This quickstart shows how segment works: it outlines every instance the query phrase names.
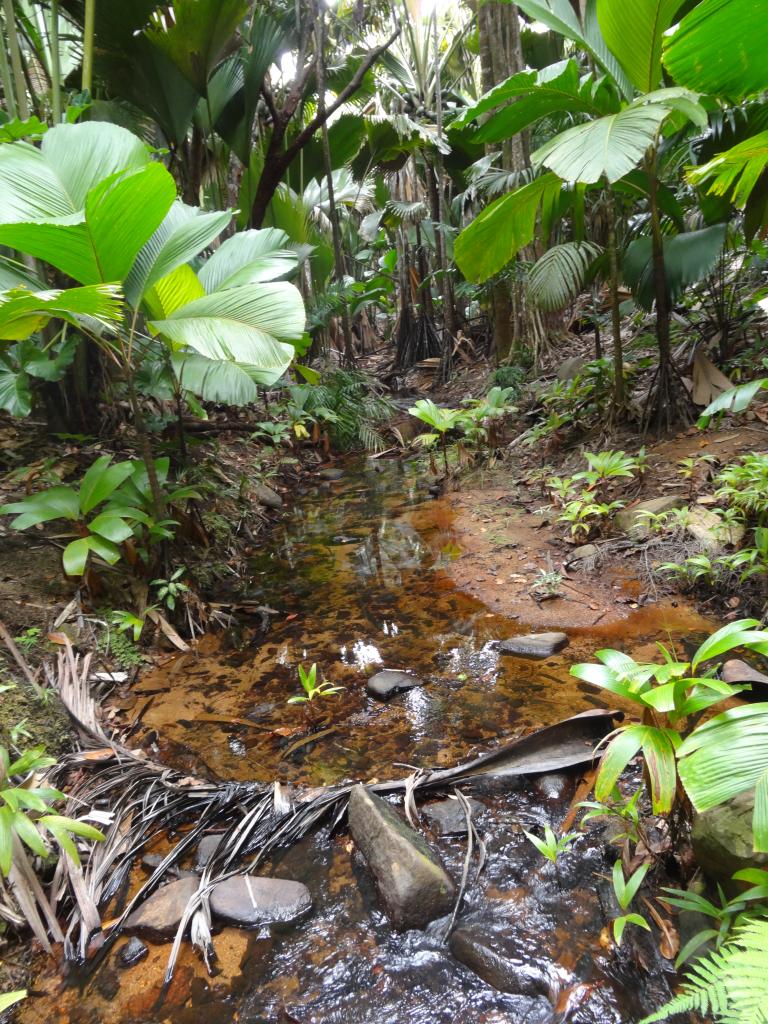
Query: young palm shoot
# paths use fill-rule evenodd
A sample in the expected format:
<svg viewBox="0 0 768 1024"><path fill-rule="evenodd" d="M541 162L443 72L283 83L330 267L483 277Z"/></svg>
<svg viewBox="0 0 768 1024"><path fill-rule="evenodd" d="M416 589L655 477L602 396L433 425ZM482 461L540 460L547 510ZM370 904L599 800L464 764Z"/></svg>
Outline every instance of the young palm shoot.
<svg viewBox="0 0 768 1024"><path fill-rule="evenodd" d="M342 691L345 687L332 685L329 681L317 682L317 666L314 662L308 672L301 664L298 668L299 677L304 693L295 695L288 699L287 704L298 704L311 703L315 698L332 696Z"/></svg>
<svg viewBox="0 0 768 1024"><path fill-rule="evenodd" d="M628 910L642 883L651 865L645 862L626 880L621 860L617 860L614 865L612 878L614 891L619 906L624 911ZM644 917L637 913L631 912L614 919L612 926L615 943L620 946L625 928L629 924L634 924L650 932L650 927Z"/></svg>

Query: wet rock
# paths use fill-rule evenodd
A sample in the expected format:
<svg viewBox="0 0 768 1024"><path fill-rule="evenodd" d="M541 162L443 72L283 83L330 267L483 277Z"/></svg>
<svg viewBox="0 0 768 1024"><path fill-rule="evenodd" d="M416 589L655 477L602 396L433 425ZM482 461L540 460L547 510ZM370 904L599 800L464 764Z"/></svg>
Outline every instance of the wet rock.
<svg viewBox="0 0 768 1024"><path fill-rule="evenodd" d="M557 772L544 775L536 779L534 786L535 790L546 800L555 802L564 799L571 785L571 776L563 772Z"/></svg>
<svg viewBox="0 0 768 1024"><path fill-rule="evenodd" d="M447 799L423 806L420 810L439 837L467 835L468 831L465 812L461 803L455 799ZM485 806L480 802L472 798L467 798L470 806L472 816L475 820L485 810Z"/></svg>
<svg viewBox="0 0 768 1024"><path fill-rule="evenodd" d="M351 791L348 814L351 834L374 877L382 903L394 927L402 930L425 927L429 922L450 912L455 898L455 886L436 856L421 836L409 827L389 804L358 784Z"/></svg>
<svg viewBox="0 0 768 1024"><path fill-rule="evenodd" d="M526 943L509 928L500 934L492 927L479 922L457 927L450 937L450 950L454 957L499 991L528 996L542 995L555 1002L559 987L556 971L550 964L533 963Z"/></svg>
<svg viewBox="0 0 768 1024"><path fill-rule="evenodd" d="M174 937L189 900L198 889L198 878L191 876L172 882L156 891L137 909L129 916L125 923L126 930L134 931L160 941Z"/></svg>
<svg viewBox="0 0 768 1024"><path fill-rule="evenodd" d="M499 648L502 653L532 658L547 658L562 650L569 642L566 634L561 632L548 632L544 633L522 635L505 640L500 643Z"/></svg>
<svg viewBox="0 0 768 1024"><path fill-rule="evenodd" d="M702 548L712 554L722 553L727 547L738 547L744 539L746 529L741 524L727 523L718 514L713 511L698 505L690 509L690 516L686 526L686 532L696 540Z"/></svg>
<svg viewBox="0 0 768 1024"><path fill-rule="evenodd" d="M366 688L370 695L379 699L386 699L394 695L423 685L422 681L417 677L406 672L386 669L378 672L367 680Z"/></svg>
<svg viewBox="0 0 768 1024"><path fill-rule="evenodd" d="M752 818L756 793L752 790L741 794L724 804L696 815L693 823L692 842L694 856L705 874L713 880L728 885L734 872L750 867L768 864L768 855L754 853L753 846Z"/></svg>
<svg viewBox="0 0 768 1024"><path fill-rule="evenodd" d="M267 508L280 509L283 507L283 499L278 493L268 486L262 483L257 483L251 486L252 494L256 501Z"/></svg>
<svg viewBox="0 0 768 1024"><path fill-rule="evenodd" d="M133 935L119 950L117 954L118 965L122 968L128 968L133 966L148 956L148 947L137 937Z"/></svg>
<svg viewBox="0 0 768 1024"><path fill-rule="evenodd" d="M761 686L768 684L768 676L760 672L747 663L737 659L731 659L724 663L721 670L721 675L723 680L733 685L742 684L754 684Z"/></svg>
<svg viewBox="0 0 768 1024"><path fill-rule="evenodd" d="M96 980L96 988L99 994L106 1000L110 1002L114 1000L118 994L120 987L120 981L118 975L108 964L99 971Z"/></svg>
<svg viewBox="0 0 768 1024"><path fill-rule="evenodd" d="M224 880L213 888L210 899L211 912L217 917L229 923L245 927L253 928L269 924L290 924L306 916L312 909L312 899L308 888L302 883L290 880L242 874Z"/></svg>
<svg viewBox="0 0 768 1024"><path fill-rule="evenodd" d="M141 861L141 865L143 869L151 873L153 873L162 862L164 859L164 855L160 854L150 853L143 856ZM178 872L176 867L169 868L169 874L176 876Z"/></svg>
<svg viewBox="0 0 768 1024"><path fill-rule="evenodd" d="M344 477L344 471L338 468L327 468L319 471L317 475L322 479L329 481L337 481Z"/></svg>
<svg viewBox="0 0 768 1024"><path fill-rule="evenodd" d="M205 835L200 841L197 848L194 866L196 871L201 872L209 862L218 848L222 837L219 835L214 834L212 835Z"/></svg>
<svg viewBox="0 0 768 1024"><path fill-rule="evenodd" d="M685 506L685 500L679 496L669 495L638 502L618 512L613 520L618 531L628 534L635 540L647 539L651 532L642 513L647 512L657 515Z"/></svg>

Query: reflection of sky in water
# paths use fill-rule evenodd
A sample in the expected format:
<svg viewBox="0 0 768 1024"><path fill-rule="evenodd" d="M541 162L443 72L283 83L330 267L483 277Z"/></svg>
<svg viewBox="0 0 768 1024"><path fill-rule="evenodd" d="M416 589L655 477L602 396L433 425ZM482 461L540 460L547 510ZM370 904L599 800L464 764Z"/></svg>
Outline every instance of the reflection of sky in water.
<svg viewBox="0 0 768 1024"><path fill-rule="evenodd" d="M383 659L377 647L374 645L363 640L356 640L350 650L344 644L340 649L340 659L345 664L354 664L358 670L363 671L372 666L383 664Z"/></svg>
<svg viewBox="0 0 768 1024"><path fill-rule="evenodd" d="M404 705L407 717L411 725L411 737L414 743L427 737L430 705L430 700L423 689L419 687L404 693Z"/></svg>

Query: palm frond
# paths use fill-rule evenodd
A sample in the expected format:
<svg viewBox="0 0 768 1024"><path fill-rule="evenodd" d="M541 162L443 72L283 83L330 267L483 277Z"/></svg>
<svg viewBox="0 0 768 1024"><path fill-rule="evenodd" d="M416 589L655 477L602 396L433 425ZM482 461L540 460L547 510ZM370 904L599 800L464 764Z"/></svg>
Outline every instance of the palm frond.
<svg viewBox="0 0 768 1024"><path fill-rule="evenodd" d="M602 251L600 246L587 242L570 242L552 247L535 263L529 274L527 288L529 298L540 310L548 312L563 309L571 303L584 288L590 267Z"/></svg>

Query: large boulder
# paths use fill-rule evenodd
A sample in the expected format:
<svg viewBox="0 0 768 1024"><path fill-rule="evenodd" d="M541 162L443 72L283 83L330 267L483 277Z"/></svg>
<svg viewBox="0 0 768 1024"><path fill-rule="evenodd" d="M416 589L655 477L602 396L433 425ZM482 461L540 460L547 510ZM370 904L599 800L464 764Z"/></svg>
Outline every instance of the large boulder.
<svg viewBox="0 0 768 1024"><path fill-rule="evenodd" d="M214 886L210 896L210 905L213 915L231 924L252 928L270 924L291 924L305 916L312 911L312 898L306 885L296 881L243 874L239 874L226 879Z"/></svg>
<svg viewBox="0 0 768 1024"><path fill-rule="evenodd" d="M152 939L160 941L174 938L188 903L198 888L199 878L187 876L166 885L156 891L134 911L130 914L125 923L125 930L138 932Z"/></svg>
<svg viewBox="0 0 768 1024"><path fill-rule="evenodd" d="M567 634L560 632L546 632L544 633L521 635L502 641L499 646L499 650L503 653L522 657L542 659L552 656L564 648L569 642Z"/></svg>
<svg viewBox="0 0 768 1024"><path fill-rule="evenodd" d="M406 691L423 685L422 681L417 677L407 672L397 670L385 669L376 673L367 680L366 687L369 694L377 699L385 700L398 693Z"/></svg>
<svg viewBox="0 0 768 1024"><path fill-rule="evenodd" d="M667 495L639 502L619 511L614 518L615 528L636 540L643 540L648 538L651 532L643 513L650 513L657 515L683 507L687 504L681 496Z"/></svg>
<svg viewBox="0 0 768 1024"><path fill-rule="evenodd" d="M423 928L431 921L450 912L455 900L455 886L438 859L423 838L406 824L393 807L360 784L351 790L348 810L350 831L375 880L382 904L394 927L401 930Z"/></svg>
<svg viewBox="0 0 768 1024"><path fill-rule="evenodd" d="M768 854L755 854L753 846L752 816L754 811L755 794L752 790L740 794L726 803L696 815L693 825L692 836L693 852L698 863L707 876L717 882L729 884L734 873L745 868L768 864Z"/></svg>

